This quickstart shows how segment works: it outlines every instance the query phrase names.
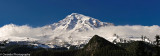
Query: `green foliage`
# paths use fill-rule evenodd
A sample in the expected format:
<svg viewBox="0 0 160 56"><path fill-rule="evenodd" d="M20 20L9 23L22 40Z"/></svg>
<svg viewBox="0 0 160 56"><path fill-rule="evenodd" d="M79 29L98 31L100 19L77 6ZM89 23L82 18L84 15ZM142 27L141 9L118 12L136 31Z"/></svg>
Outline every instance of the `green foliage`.
<svg viewBox="0 0 160 56"><path fill-rule="evenodd" d="M152 52L154 51L152 47L146 43L142 41L137 41L130 43L130 44L126 49L127 51L135 56L152 56Z"/></svg>
<svg viewBox="0 0 160 56"><path fill-rule="evenodd" d="M32 46L22 45L13 45L5 48L7 49L4 51L7 51L9 53L30 53L30 52L35 50Z"/></svg>
<svg viewBox="0 0 160 56"><path fill-rule="evenodd" d="M78 50L73 46L68 50L65 49L67 48L60 48L54 49L50 48L46 49L42 48L34 48L33 46L19 45L14 45L6 47L5 52L12 53L30 53L31 55L32 56L159 56L158 53L160 53L156 50L160 50L160 48L157 46L141 41L131 41L128 43L120 43L114 44L101 37L97 35L95 35L84 47L83 49L78 49ZM2 50L0 50L1 52L2 52ZM4 51L3 49L3 53Z"/></svg>
<svg viewBox="0 0 160 56"><path fill-rule="evenodd" d="M125 51L126 50L112 43L97 35L96 35L94 36L93 37L85 47L80 51L79 50L77 54L79 55L77 56L120 56L131 55L129 54Z"/></svg>
<svg viewBox="0 0 160 56"><path fill-rule="evenodd" d="M31 56L75 56L75 55L77 51L77 50L64 51L57 51L51 50L41 49L43 50L38 50L31 53Z"/></svg>

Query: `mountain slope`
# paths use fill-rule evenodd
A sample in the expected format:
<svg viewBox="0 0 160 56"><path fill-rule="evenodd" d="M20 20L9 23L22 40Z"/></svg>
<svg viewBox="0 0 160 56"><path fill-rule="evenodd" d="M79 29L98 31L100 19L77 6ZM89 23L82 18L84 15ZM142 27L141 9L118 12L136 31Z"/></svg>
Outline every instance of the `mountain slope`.
<svg viewBox="0 0 160 56"><path fill-rule="evenodd" d="M53 40L47 42L54 44L58 44L57 43L61 45L62 43L63 45L65 41L66 42L70 44L76 45L83 44L87 43L89 39L90 39L92 35L86 35L88 36L84 35L79 35L80 33L92 30L97 29L101 27L112 26L114 26L114 24L106 22L102 22L97 19L91 17L76 13L71 13L73 14L69 15L65 18L61 20L57 23L52 24L44 27L44 28L48 29L52 29L53 33L53 36L51 36L51 40L52 38ZM56 41L54 40L57 39Z"/></svg>
<svg viewBox="0 0 160 56"><path fill-rule="evenodd" d="M98 20L88 16L85 16L81 14L76 13L72 13L72 14L67 16L65 19L61 20L57 23L55 23L50 26L54 27L51 29L58 30L66 30L79 31L83 31L92 30L96 28L107 26L113 26L113 24L112 23L102 22Z"/></svg>
<svg viewBox="0 0 160 56"><path fill-rule="evenodd" d="M98 36L99 35L94 35L90 40L86 46L84 48L88 50L86 51L91 51L92 49L96 49L95 50L103 47L108 46L108 49L112 49L113 47L117 49L119 48L119 47L108 41L102 37Z"/></svg>
<svg viewBox="0 0 160 56"><path fill-rule="evenodd" d="M48 25L41 27L34 28L27 25L24 25L20 26L12 24L6 25L0 28L0 40L20 41L24 40L27 41L39 41L40 43L47 44L54 44L59 45L68 44L75 45L86 44L91 39L93 35L97 35L102 36L106 39L112 42L115 41L117 42L118 40L120 43L122 39L123 40L141 40L141 38L136 38L134 37L130 38L123 33L123 32L121 34L121 31L123 31L129 33L131 33L126 29L127 25L126 27L121 26L114 26L114 24L106 22L102 22L97 19L91 17L76 13L71 13L73 14L69 15L65 18L56 23L49 25ZM111 35L116 33L116 34L120 34L120 38L115 37L117 36L113 36ZM138 28L131 27L129 26L129 30L134 30ZM122 41L123 42L125 42L126 41ZM150 27L149 29L151 29ZM118 30L119 32L117 32ZM124 38L121 38L122 37Z"/></svg>
<svg viewBox="0 0 160 56"><path fill-rule="evenodd" d="M76 56L125 56L129 54L125 51L126 50L122 48L104 39L104 38L97 35L93 36L87 44L82 50L77 53L80 54ZM115 54L112 54L113 53Z"/></svg>

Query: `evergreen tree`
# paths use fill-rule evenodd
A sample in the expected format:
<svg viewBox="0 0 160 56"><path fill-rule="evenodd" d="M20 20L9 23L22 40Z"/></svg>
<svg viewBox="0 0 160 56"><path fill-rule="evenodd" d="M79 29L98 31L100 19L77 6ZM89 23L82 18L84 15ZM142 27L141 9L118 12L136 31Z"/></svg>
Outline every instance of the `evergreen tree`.
<svg viewBox="0 0 160 56"><path fill-rule="evenodd" d="M156 40L156 46L159 46L160 44L160 36L158 35L155 36Z"/></svg>
<svg viewBox="0 0 160 56"><path fill-rule="evenodd" d="M159 56L160 56L159 52L160 54L159 44L160 46L160 36L158 35L155 36L156 42L155 40L156 44L156 55Z"/></svg>
<svg viewBox="0 0 160 56"><path fill-rule="evenodd" d="M126 49L127 51L135 56L151 56L153 51L153 48L149 45L142 41L136 41L131 43L130 43L128 47Z"/></svg>

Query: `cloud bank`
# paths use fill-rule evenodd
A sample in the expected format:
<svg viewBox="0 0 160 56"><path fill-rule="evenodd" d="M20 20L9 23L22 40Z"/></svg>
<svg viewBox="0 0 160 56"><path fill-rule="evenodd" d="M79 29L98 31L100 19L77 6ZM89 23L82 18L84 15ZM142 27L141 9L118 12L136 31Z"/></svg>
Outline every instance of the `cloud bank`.
<svg viewBox="0 0 160 56"><path fill-rule="evenodd" d="M154 38L157 34L160 35L160 26L157 25L149 26L134 25L132 25L134 26L124 25L126 26L111 26L103 27L99 29L93 30L95 31L90 31L87 33L84 34L89 35L94 32L94 34L95 34L105 37L112 37L114 33L115 34L116 34L123 38L124 37L133 37L131 36L136 37L141 37L143 34L143 36L147 36L149 39L154 40Z"/></svg>
<svg viewBox="0 0 160 56"><path fill-rule="evenodd" d="M18 40L16 41L28 40L29 37L29 40L38 40L43 42L44 41L52 40L53 39L58 36L62 36L58 38L60 38L64 39L70 35L71 35L76 39L81 39L88 38L84 36L92 36L96 34L106 38L112 37L114 33L115 34L116 34L122 37L132 36L136 37L140 37L142 35L146 36L152 40L154 40L155 35L158 34L160 35L160 26L156 25L151 26L147 26L135 25L131 26L127 25L123 26L111 26L103 27L90 31L81 32L73 33L72 34L66 31L56 31L52 30L52 28L44 26L45 27L40 27L34 28L27 25L24 25L20 26L12 24L7 24L9 25L6 25L2 27L0 27L0 41L9 39L10 40ZM80 36L82 37L79 37Z"/></svg>

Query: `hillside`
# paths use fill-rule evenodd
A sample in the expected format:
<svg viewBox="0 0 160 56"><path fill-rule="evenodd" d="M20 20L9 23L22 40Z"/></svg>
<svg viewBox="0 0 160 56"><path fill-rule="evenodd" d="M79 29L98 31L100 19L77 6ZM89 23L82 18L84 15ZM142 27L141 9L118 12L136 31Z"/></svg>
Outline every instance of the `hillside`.
<svg viewBox="0 0 160 56"><path fill-rule="evenodd" d="M4 53L23 53L21 54L28 53L32 55L30 56L157 56L159 52L157 51L160 50L160 48L158 48L154 45L146 42L140 41L135 41L127 43L120 43L114 44L105 39L104 38L97 35L94 35L84 47L85 48L79 49L75 49L73 46L72 49L67 49L66 47L52 48L46 48L36 47L35 49L35 46L29 45L16 45L6 46L5 50L4 48L0 48L0 52L2 53L6 52Z"/></svg>

